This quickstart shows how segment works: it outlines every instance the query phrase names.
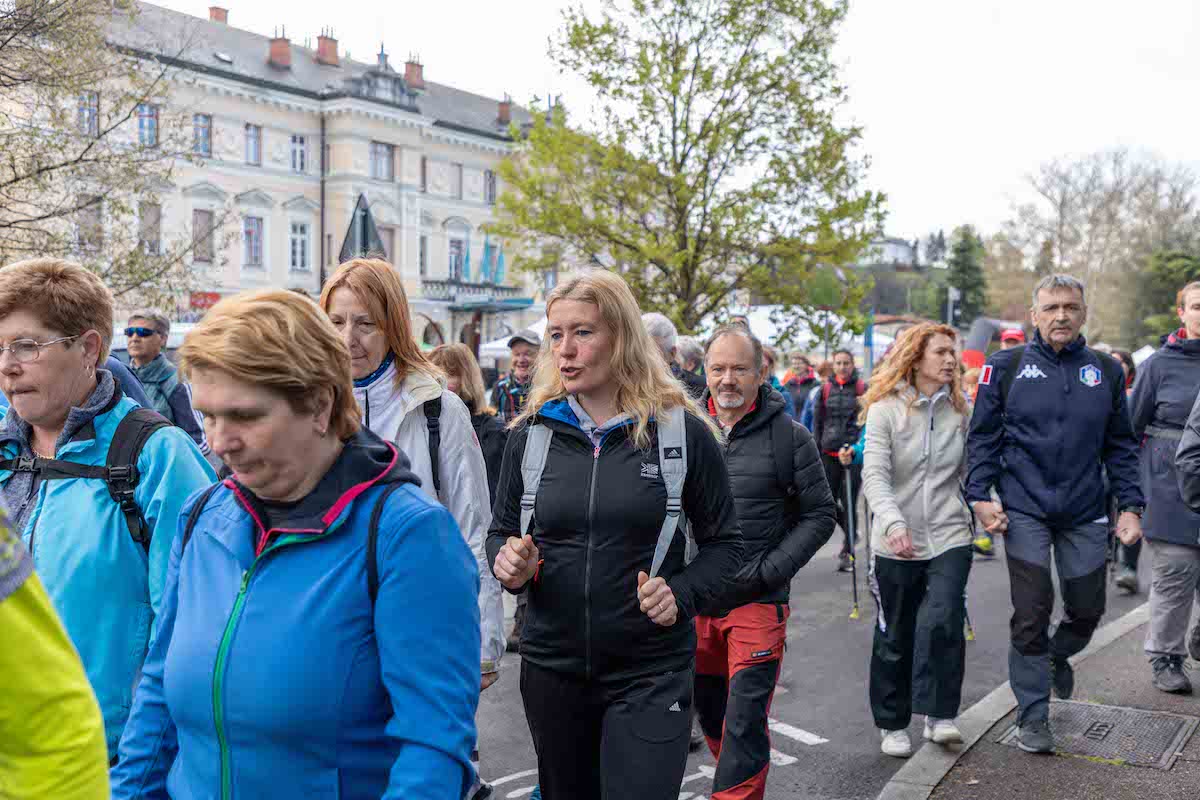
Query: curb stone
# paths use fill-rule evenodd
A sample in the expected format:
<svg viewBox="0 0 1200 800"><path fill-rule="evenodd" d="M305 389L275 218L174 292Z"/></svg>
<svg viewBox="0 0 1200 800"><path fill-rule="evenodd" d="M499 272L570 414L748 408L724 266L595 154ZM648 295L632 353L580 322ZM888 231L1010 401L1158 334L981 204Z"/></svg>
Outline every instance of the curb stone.
<svg viewBox="0 0 1200 800"><path fill-rule="evenodd" d="M965 743L956 747L943 747L926 742L891 779L878 796L877 800L926 800L961 757L997 723L1018 706L1009 683L1005 682L956 718ZM1097 630L1088 646L1071 660L1072 664L1078 665L1128 633L1149 621L1149 603L1147 602Z"/></svg>

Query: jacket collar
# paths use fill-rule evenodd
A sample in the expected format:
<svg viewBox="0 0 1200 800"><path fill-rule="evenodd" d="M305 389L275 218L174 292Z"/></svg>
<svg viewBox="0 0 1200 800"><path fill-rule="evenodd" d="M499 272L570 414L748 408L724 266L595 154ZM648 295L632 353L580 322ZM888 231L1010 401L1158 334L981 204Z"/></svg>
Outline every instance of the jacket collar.
<svg viewBox="0 0 1200 800"><path fill-rule="evenodd" d="M1186 328L1181 328L1165 337L1163 344L1163 348L1169 351L1190 355L1200 354L1200 339L1190 339L1187 335Z"/></svg>
<svg viewBox="0 0 1200 800"><path fill-rule="evenodd" d="M784 413L786 406L783 396L776 390L768 384L761 384L758 393L748 412L730 429L730 433L735 431L741 436L768 425L776 414ZM711 417L717 418L717 410L710 391L706 390L701 400Z"/></svg>
<svg viewBox="0 0 1200 800"><path fill-rule="evenodd" d="M337 521L358 496L377 485L400 483L420 484L419 478L411 471L408 459L396 446L383 440L365 427L346 442L340 455L312 492L284 514L271 519L271 529L266 529L264 522L268 519L263 502L249 489L232 477L222 483L232 491L240 506L251 516L256 528L256 549L260 553L271 533L316 535L322 533Z"/></svg>
<svg viewBox="0 0 1200 800"><path fill-rule="evenodd" d="M131 366L131 370L142 384L158 384L167 380L175 373L176 369L161 351L152 361L141 367Z"/></svg>
<svg viewBox="0 0 1200 800"><path fill-rule="evenodd" d="M1086 338L1081 334L1058 353L1043 339L1039 330L1035 329L1031 346L1046 358L1054 360L1064 359L1081 351L1086 347Z"/></svg>
<svg viewBox="0 0 1200 800"><path fill-rule="evenodd" d="M97 385L82 407L71 407L63 429L56 443L56 450L73 441L90 441L96 438L94 420L114 407L124 397L111 372L103 369L96 369ZM31 453L32 425L20 418L15 408L10 408L4 418L4 428L0 435L0 442L12 442L16 444L19 452L23 454L27 451Z"/></svg>
<svg viewBox="0 0 1200 800"><path fill-rule="evenodd" d="M360 404L372 408L372 417L379 417L381 409L390 409L394 406L399 419L405 418L411 410L425 402L441 396L443 388L440 382L422 372L411 369L397 390L395 383L397 369L394 360L385 359L385 363L371 375L355 383L354 393Z"/></svg>

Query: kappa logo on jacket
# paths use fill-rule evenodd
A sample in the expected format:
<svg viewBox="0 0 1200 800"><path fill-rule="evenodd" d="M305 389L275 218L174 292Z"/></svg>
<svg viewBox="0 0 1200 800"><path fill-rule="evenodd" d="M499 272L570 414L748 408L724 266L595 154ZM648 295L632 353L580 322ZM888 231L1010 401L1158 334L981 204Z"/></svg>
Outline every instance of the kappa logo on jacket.
<svg viewBox="0 0 1200 800"><path fill-rule="evenodd" d="M657 479L659 475L659 465L656 463L641 463L641 477L647 479Z"/></svg>
<svg viewBox="0 0 1200 800"><path fill-rule="evenodd" d="M1081 382L1092 389L1098 386L1102 383L1102 372L1097 366L1088 364L1080 369L1079 377Z"/></svg>
<svg viewBox="0 0 1200 800"><path fill-rule="evenodd" d="M1026 364L1016 377L1018 379L1043 379L1048 377L1046 373L1041 370L1036 364Z"/></svg>

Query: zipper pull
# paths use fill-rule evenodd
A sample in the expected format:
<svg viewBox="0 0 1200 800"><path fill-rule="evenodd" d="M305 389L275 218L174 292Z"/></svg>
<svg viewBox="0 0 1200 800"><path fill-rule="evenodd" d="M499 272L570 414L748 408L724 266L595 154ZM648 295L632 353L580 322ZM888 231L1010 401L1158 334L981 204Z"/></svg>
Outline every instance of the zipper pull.
<svg viewBox="0 0 1200 800"><path fill-rule="evenodd" d="M601 451L601 448L598 444L594 449L594 460L598 459L599 456Z"/></svg>
<svg viewBox="0 0 1200 800"><path fill-rule="evenodd" d="M245 593L248 583L250 576L250 570L245 570L243 573L242 579L239 591L239 595Z"/></svg>

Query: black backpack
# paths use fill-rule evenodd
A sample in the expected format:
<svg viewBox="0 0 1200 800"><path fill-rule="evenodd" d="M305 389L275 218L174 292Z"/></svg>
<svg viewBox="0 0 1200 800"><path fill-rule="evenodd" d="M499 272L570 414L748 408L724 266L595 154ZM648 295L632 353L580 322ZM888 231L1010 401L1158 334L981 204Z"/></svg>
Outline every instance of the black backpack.
<svg viewBox="0 0 1200 800"><path fill-rule="evenodd" d="M89 479L104 481L113 500L120 506L132 538L148 553L153 533L136 503L135 490L141 479L137 469L137 461L146 442L159 428L172 427L170 422L152 409L138 407L129 412L118 424L107 453L105 466L85 465L62 460L23 456L0 461L0 471L32 473L42 480Z"/></svg>

